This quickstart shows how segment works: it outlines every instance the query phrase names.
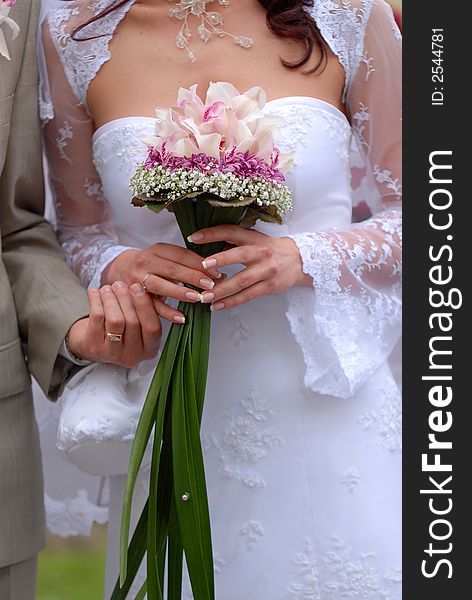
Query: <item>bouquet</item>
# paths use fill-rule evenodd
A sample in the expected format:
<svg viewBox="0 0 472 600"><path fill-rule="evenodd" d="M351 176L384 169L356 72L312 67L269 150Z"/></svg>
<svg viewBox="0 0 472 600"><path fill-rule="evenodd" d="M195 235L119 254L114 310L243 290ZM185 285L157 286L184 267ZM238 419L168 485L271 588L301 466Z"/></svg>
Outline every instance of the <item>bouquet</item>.
<svg viewBox="0 0 472 600"><path fill-rule="evenodd" d="M147 552L147 578L136 598L163 600L165 567L167 563L167 599L180 600L182 587L182 566L185 559L195 600L214 600L214 576L210 520L200 436L209 354L211 312L208 304L182 303L178 307L187 317L184 325L172 325L149 389L138 425L131 453L122 517L120 557L120 578L111 600L125 599L145 552ZM257 219L281 224L284 214L291 210L291 194L284 182L283 172L291 163L291 155L280 153L275 144L275 135L282 118L264 115L265 92L257 86L242 94L229 83L211 83L204 102L198 97L196 84L189 89L180 89L176 106L156 110L155 136L144 140L148 146L147 160L137 167L130 184L136 206L145 206L156 213L166 208L173 211L187 247L205 257L222 250L225 243L194 245L189 238L198 229L224 224L252 225ZM149 497L128 548L132 495L137 475L151 434L153 439Z"/></svg>

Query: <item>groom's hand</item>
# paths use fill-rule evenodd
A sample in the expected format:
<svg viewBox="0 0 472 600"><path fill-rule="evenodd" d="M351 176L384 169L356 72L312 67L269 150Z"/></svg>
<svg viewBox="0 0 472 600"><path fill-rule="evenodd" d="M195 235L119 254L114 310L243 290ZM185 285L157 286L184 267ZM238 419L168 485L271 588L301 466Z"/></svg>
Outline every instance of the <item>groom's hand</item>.
<svg viewBox="0 0 472 600"><path fill-rule="evenodd" d="M155 357L158 353L161 336L161 324L151 299L144 291L140 284L133 284L130 289L124 282L115 282L112 286L106 285L99 290L95 289L88 290L89 304L89 316L74 323L69 331L67 341L68 349L76 358L98 362L111 363L128 368L136 366L141 361Z"/></svg>

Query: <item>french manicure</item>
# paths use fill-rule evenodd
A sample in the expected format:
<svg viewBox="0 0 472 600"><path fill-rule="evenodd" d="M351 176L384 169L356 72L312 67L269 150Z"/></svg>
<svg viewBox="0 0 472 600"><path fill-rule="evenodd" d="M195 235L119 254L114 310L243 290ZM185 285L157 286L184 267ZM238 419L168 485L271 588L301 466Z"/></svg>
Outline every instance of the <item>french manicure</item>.
<svg viewBox="0 0 472 600"><path fill-rule="evenodd" d="M210 306L210 310L211 312L215 312L223 309L224 307L224 303L220 302L216 302L218 303L213 304Z"/></svg>
<svg viewBox="0 0 472 600"><path fill-rule="evenodd" d="M203 292L201 295L201 302L204 303L208 303L212 301L215 297L215 294L212 292Z"/></svg>
<svg viewBox="0 0 472 600"><path fill-rule="evenodd" d="M117 281L113 283L112 288L121 289L125 287L127 285L123 282L121 281Z"/></svg>
<svg viewBox="0 0 472 600"><path fill-rule="evenodd" d="M189 291L185 293L185 297L190 300L195 301L200 301L201 299L201 295L197 292L193 291Z"/></svg>
<svg viewBox="0 0 472 600"><path fill-rule="evenodd" d="M190 242L195 242L200 240L204 237L202 233L196 232L186 238Z"/></svg>
<svg viewBox="0 0 472 600"><path fill-rule="evenodd" d="M144 294L144 291L141 284L137 283L133 283L130 288L131 292L134 296L139 296Z"/></svg>
<svg viewBox="0 0 472 600"><path fill-rule="evenodd" d="M206 278L202 278L201 280L200 278L200 284L202 288L205 288L209 290L213 289L214 285L215 285L214 281Z"/></svg>
<svg viewBox="0 0 472 600"><path fill-rule="evenodd" d="M208 259L204 259L202 262L203 267L206 269L213 267L217 265L217 260L214 258L206 258Z"/></svg>
<svg viewBox="0 0 472 600"><path fill-rule="evenodd" d="M174 315L172 318L173 322L181 324L184 324L185 322L185 316L181 315Z"/></svg>

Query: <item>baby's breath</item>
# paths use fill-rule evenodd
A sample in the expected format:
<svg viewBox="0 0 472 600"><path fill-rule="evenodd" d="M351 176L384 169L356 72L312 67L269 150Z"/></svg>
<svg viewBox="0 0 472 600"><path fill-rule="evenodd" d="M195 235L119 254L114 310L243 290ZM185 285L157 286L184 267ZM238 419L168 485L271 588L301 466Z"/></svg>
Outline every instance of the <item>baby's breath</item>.
<svg viewBox="0 0 472 600"><path fill-rule="evenodd" d="M189 195L198 195L202 193L208 193L228 202L252 198L254 207L275 207L278 214L282 216L292 209L291 193L284 183L274 182L259 177L242 179L230 172L202 173L201 171L181 168L173 170L159 165L145 168L143 164L138 166L131 179L130 186L133 195L145 201L147 197L154 200L158 198L165 202L173 202Z"/></svg>

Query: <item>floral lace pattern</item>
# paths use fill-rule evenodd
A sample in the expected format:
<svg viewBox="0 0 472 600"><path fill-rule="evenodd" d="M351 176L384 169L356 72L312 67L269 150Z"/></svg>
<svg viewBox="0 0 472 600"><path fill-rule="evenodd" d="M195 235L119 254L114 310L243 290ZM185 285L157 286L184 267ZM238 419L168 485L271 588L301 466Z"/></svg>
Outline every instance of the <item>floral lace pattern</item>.
<svg viewBox="0 0 472 600"><path fill-rule="evenodd" d="M317 104L311 105L302 101L290 104L283 104L279 106L271 108L271 103L268 104L269 109L267 114L281 114L284 119L284 126L279 132L279 137L278 146L286 152L294 152L295 156L294 165L298 164L296 154L299 149L305 145L305 137L313 126L314 120L314 112L322 116L323 122L330 138L337 141L336 151L346 164L346 167L349 163L349 150L351 135L351 129L348 121L341 116L335 115L331 111L325 110Z"/></svg>
<svg viewBox="0 0 472 600"><path fill-rule="evenodd" d="M401 455L402 449L402 417L401 396L396 386L392 386L378 391L379 397L382 399L377 409L366 411L359 417L358 424L365 430L370 430L376 433L376 441L392 453Z"/></svg>
<svg viewBox="0 0 472 600"><path fill-rule="evenodd" d="M327 132L332 140L338 140L336 148L337 153L341 157L347 168L349 167L350 157L350 146L352 131L350 126L343 119L325 111L322 111L321 113L325 123Z"/></svg>
<svg viewBox="0 0 472 600"><path fill-rule="evenodd" d="M312 127L313 108L305 105L291 104L289 105L284 105L276 109L269 110L268 112L274 114L283 113L284 122L284 127L279 131L280 135L279 146L286 152L295 152L300 145L304 145L304 139L306 135Z"/></svg>
<svg viewBox="0 0 472 600"><path fill-rule="evenodd" d="M370 144L367 139L367 128L371 119L369 108L361 101L358 105L358 109L353 115L353 129L362 147L367 154L371 152ZM372 170L372 174L377 182L386 188L394 197L396 201L400 201L402 197L402 186L398 178L392 178L392 172L387 169L382 169L378 164L374 164Z"/></svg>
<svg viewBox="0 0 472 600"><path fill-rule="evenodd" d="M290 584L287 589L287 597L296 600L339 600L344 597L353 600L391 600L401 581L401 573L400 569L393 568L383 574L379 572L372 563L375 558L375 553L361 553L355 555L350 547L337 536L333 536L329 550L323 553L317 552L312 541L307 538L301 552L297 554L293 562L294 570L298 577L297 581Z"/></svg>
<svg viewBox="0 0 472 600"><path fill-rule="evenodd" d="M86 490L79 490L76 497L63 500L57 500L45 495L45 505L47 524L48 529L54 534L63 537L78 536L76 535L86 536L90 535L94 523L105 524L108 520L108 508L96 505L89 500Z"/></svg>
<svg viewBox="0 0 472 600"><path fill-rule="evenodd" d="M59 128L58 135L56 139L56 145L59 151L61 158L65 160L70 164L73 164L71 159L66 153L66 149L68 144L68 140L73 139L73 132L70 124L65 120L63 127Z"/></svg>
<svg viewBox="0 0 472 600"><path fill-rule="evenodd" d="M111 151L114 160L118 160L120 167L126 174L130 178L138 162L144 158L146 152L146 148L140 137L151 132L152 132L152 122L149 124L138 122L134 124L124 124L109 130L102 133L96 138L93 146L94 162L98 173L101 175L105 162Z"/></svg>
<svg viewBox="0 0 472 600"><path fill-rule="evenodd" d="M346 470L342 477L341 482L348 490L352 495L358 487L360 483L361 478L359 472L354 466Z"/></svg>
<svg viewBox="0 0 472 600"><path fill-rule="evenodd" d="M118 244L116 239L111 238L102 231L99 225L92 225L82 229L80 240L75 236L68 237L64 232L60 237L61 245L64 250L67 262L71 268L77 271L81 281L85 286L98 289L101 285L101 275L103 271L110 262L129 247ZM84 243L88 236L90 243ZM76 270L79 264L81 269Z"/></svg>
<svg viewBox="0 0 472 600"><path fill-rule="evenodd" d="M39 113L41 121L46 122L54 118L54 106L52 102L44 102L40 96L39 101Z"/></svg>
<svg viewBox="0 0 472 600"><path fill-rule="evenodd" d="M70 5L56 10L50 15L49 22L50 31L70 85L81 105L87 107L86 97L89 85L103 64L110 59L109 42L118 24L123 18L134 2L129 2L113 11L107 17L89 25L83 33L84 37L92 37L93 41L77 42L71 38L71 33L76 25L99 13L110 4L108 0L95 0L87 4L78 0L74 0ZM77 21L73 17L80 17Z"/></svg>
<svg viewBox="0 0 472 600"><path fill-rule="evenodd" d="M244 538L246 546L248 550L253 550L261 540L264 535L264 530L261 524L257 521L253 520L250 520L243 524L240 530L240 535Z"/></svg>
<svg viewBox="0 0 472 600"><path fill-rule="evenodd" d="M216 454L222 476L238 480L245 486L253 489L267 486L267 482L261 473L255 470L254 466L265 458L273 448L283 445L283 441L274 429L267 427L273 416L273 411L268 400L261 396L256 386L253 386L247 397L241 400L239 407L226 416L229 422L220 435L213 434L210 438L205 440L205 449Z"/></svg>
<svg viewBox="0 0 472 600"><path fill-rule="evenodd" d="M304 272L312 276L315 294L308 298L306 289L293 289L289 291L289 309L287 314L293 333L304 353L306 368L305 384L316 392L342 397L350 397L381 365L397 340L396 330L401 321L401 301L400 286L401 262L392 251L392 247L399 246L401 239L401 216L397 211L391 210L367 224L362 224L362 233L358 235L352 229L352 239L348 240L337 231L292 235L301 253ZM386 282L390 280L390 285L385 292L372 286L371 280L376 273ZM315 337L324 339L324 343L315 343ZM368 230L372 231L372 236L365 235Z"/></svg>
<svg viewBox="0 0 472 600"><path fill-rule="evenodd" d="M50 29L70 85L81 104L86 107L86 98L89 85L104 63L110 59L109 42L117 27L133 4L131 0L110 13L107 17L89 25L82 34L93 39L78 43L71 39L71 32L76 25L97 14L110 4L108 0L95 0L87 2L75 0L68 6L62 5L54 11L48 20ZM332 0L320 0L315 2L312 14L325 40L338 57L346 73L345 91L355 74L362 51L362 46L366 24L373 4L373 0L360 0L360 6L354 6L352 0L341 0L338 4ZM45 118L51 118L51 104L43 100L48 106L48 110L43 112ZM394 30L395 35L399 34L398 27Z"/></svg>
<svg viewBox="0 0 472 600"><path fill-rule="evenodd" d="M313 17L324 39L337 56L346 74L344 96L356 72L359 61L359 57L363 55L363 47L366 25L373 5L373 0L360 0L359 6L353 6L352 0L343 0L336 2L328 0L314 2Z"/></svg>
<svg viewBox="0 0 472 600"><path fill-rule="evenodd" d="M240 346L241 344L249 339L250 330L248 326L244 321L241 316L241 311L236 307L228 310L228 318L230 325L230 330L229 337L236 346Z"/></svg>

